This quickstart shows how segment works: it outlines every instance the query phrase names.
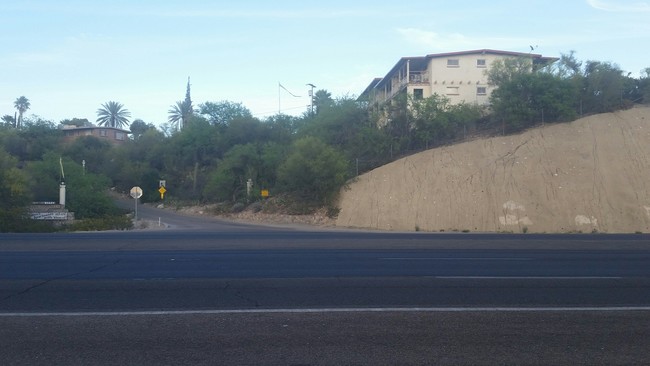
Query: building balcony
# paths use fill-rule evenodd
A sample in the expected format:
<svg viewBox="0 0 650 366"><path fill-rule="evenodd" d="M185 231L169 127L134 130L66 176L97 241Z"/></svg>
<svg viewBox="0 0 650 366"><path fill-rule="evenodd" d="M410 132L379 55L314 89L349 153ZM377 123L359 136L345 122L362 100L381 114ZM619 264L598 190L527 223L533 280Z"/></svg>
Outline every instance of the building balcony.
<svg viewBox="0 0 650 366"><path fill-rule="evenodd" d="M409 76L409 83L414 84L429 84L429 74L426 72L411 72Z"/></svg>

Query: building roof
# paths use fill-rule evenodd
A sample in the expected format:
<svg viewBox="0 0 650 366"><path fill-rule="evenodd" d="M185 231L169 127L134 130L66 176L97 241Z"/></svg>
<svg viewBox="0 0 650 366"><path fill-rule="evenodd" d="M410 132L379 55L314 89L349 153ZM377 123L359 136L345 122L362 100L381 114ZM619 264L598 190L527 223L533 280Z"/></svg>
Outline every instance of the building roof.
<svg viewBox="0 0 650 366"><path fill-rule="evenodd" d="M394 74L398 70L403 67L407 63L409 63L409 68L413 71L422 71L426 70L428 63L428 56L423 57L402 57L391 69L384 78L379 78L380 80L376 82L374 87L381 87L386 83L390 81L390 76Z"/></svg>
<svg viewBox="0 0 650 366"><path fill-rule="evenodd" d="M372 81L361 94L361 96L367 96L370 92L370 91L376 87L378 83L383 79L381 78L374 78Z"/></svg>
<svg viewBox="0 0 650 366"><path fill-rule="evenodd" d="M539 54L506 51L489 49L479 49L475 50L452 52L444 53L430 54L425 57L430 58L434 58L454 56L460 56L474 54L493 54L506 56L525 57L529 57L533 59L558 60L558 58L550 57L545 57Z"/></svg>
<svg viewBox="0 0 650 366"><path fill-rule="evenodd" d="M89 130L104 129L108 129L126 133L129 134L132 132L129 130L125 130L120 128L108 126L85 126L81 127L66 125L64 125L62 129L64 131L74 131Z"/></svg>

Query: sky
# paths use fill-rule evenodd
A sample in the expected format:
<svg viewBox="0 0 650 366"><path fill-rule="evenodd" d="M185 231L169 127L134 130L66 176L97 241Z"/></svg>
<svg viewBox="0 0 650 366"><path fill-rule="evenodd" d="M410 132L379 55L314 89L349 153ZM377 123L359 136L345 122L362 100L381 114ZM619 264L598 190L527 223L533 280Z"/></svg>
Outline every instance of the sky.
<svg viewBox="0 0 650 366"><path fill-rule="evenodd" d="M226 101L241 103L260 119L279 113L299 115L306 111L310 103L308 83L326 90L334 97L357 97L375 77L382 77L403 57L423 56L427 54L482 49L528 52L534 47L534 53L555 57L574 51L577 59L613 62L636 78L650 63L650 2L634 0L521 0L463 1L411 0L407 2L370 0L282 1L139 0L107 1L81 0L24 0L0 2L0 115L15 115L14 101L20 96L28 97L31 106L25 117L35 116L58 123L62 119L83 118L96 122L98 109L104 102L117 101L131 112L131 120L138 119L157 125L167 122L169 107L184 99L189 76L193 104Z"/></svg>

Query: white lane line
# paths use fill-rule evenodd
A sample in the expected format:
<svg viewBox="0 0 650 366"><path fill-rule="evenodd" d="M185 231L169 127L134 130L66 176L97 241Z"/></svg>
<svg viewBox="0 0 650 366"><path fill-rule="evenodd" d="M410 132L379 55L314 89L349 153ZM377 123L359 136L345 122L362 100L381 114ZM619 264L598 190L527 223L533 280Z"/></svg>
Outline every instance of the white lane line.
<svg viewBox="0 0 650 366"><path fill-rule="evenodd" d="M403 313L428 312L434 313L457 312L544 312L614 312L637 311L650 311L650 306L628 306L612 307L607 307L425 307L403 308L330 308L296 309L243 309L221 310L198 310L176 311L127 311L105 312L34 312L0 313L0 317L85 317L94 316L98 317L109 316L155 316L200 315L245 314L274 314L278 313L299 314L322 313Z"/></svg>
<svg viewBox="0 0 650 366"><path fill-rule="evenodd" d="M625 277L609 276L435 276L434 279L484 279L491 280L495 279L500 280L517 280L521 279L526 280L591 280L614 279L622 279Z"/></svg>
<svg viewBox="0 0 650 366"><path fill-rule="evenodd" d="M384 258L378 258L381 260L447 260L451 261L466 260L484 260L507 261L529 261L534 259L532 258L521 258L499 257L386 257Z"/></svg>

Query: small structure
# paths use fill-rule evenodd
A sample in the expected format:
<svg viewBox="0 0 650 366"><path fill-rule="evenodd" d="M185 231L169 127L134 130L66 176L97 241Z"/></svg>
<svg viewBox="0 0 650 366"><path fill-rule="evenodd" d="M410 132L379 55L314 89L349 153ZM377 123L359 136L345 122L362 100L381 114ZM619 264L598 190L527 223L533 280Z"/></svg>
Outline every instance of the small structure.
<svg viewBox="0 0 650 366"><path fill-rule="evenodd" d="M64 135L64 140L71 141L83 136L93 136L115 144L123 144L128 138L130 131L113 127L101 127L93 126L79 127L68 125L64 125L62 130Z"/></svg>
<svg viewBox="0 0 650 366"><path fill-rule="evenodd" d="M74 220L74 213L67 210L64 205L58 204L54 202L34 202L30 207L29 214L30 218L36 220L40 220L60 222Z"/></svg>

